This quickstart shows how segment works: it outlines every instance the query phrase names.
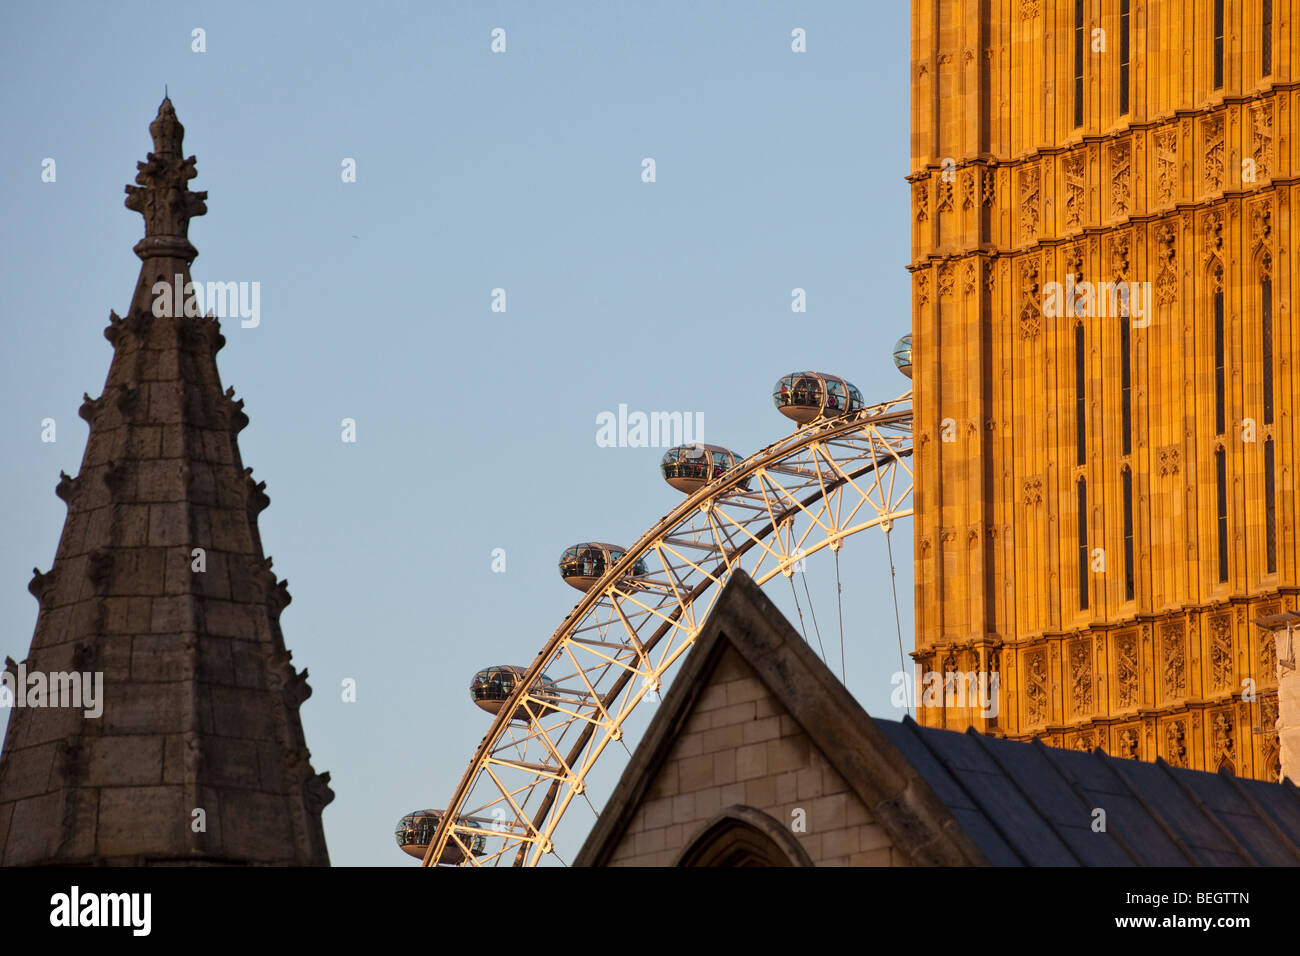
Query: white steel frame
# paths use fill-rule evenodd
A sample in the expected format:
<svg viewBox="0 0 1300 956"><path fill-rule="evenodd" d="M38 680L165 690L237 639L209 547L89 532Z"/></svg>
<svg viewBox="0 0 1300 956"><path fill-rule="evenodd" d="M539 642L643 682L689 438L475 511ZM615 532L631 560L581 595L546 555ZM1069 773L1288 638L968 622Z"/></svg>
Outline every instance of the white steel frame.
<svg viewBox="0 0 1300 956"><path fill-rule="evenodd" d="M896 519L912 515L912 413L911 392L840 418L817 420L757 452L692 495L652 526L583 598L546 642L483 738L448 804L422 862L429 867L451 842L463 852L463 865L536 865L555 850L552 834L574 797L585 794L587 775L610 744L621 740L628 716L649 693L658 692L670 667L690 649L731 571L742 567L760 586L779 574L789 578L798 561L827 547L836 553L846 537L875 526L888 532ZM487 850L476 858L468 848L478 836L487 837ZM636 561L645 559L649 574L629 578ZM545 671L554 685L543 692L538 680Z"/></svg>

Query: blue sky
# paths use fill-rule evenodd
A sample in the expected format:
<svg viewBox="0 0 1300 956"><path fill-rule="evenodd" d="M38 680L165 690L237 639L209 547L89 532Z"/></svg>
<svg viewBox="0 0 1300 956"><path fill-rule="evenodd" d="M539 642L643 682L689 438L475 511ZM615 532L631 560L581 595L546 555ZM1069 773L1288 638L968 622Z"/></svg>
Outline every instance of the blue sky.
<svg viewBox="0 0 1300 956"><path fill-rule="evenodd" d="M243 457L273 500L259 521L265 546L294 596L282 619L286 642L316 690L301 712L316 769L331 771L336 798L323 817L335 865L411 865L390 834L402 812L444 805L490 720L467 696L472 672L493 663L527 664L576 601L555 570L561 550L584 539L630 543L679 499L658 475L659 448L598 448L595 416L619 407L703 413L706 438L747 455L790 430L768 397L780 375L810 367L842 374L876 402L907 388L890 361L892 343L909 329L907 3L670 3L62 3L5 5L0 27L0 205L7 315L0 359L0 502L5 536L0 553L0 656L25 657L37 615L26 582L51 564L66 509L53 493L60 469L77 474L86 439L80 396L101 394L112 351L102 334L111 307L125 313L140 265L130 249L143 233L142 217L123 208L124 190L150 146L147 127L168 84L210 211L191 224L195 280L261 282L261 325L247 329L228 319L218 368L252 422L238 437ZM884 538L864 533L843 551L849 686L872 714L897 717L887 701L898 657ZM911 522L893 536L905 644L911 650ZM620 749L601 759L606 793L627 759ZM39 441L43 418L57 420L57 443ZM356 444L340 441L342 418L357 420ZM807 290L807 313L790 312L794 287ZM807 53L791 52L792 29L807 31ZM490 311L492 289L506 289L507 312ZM343 679L357 680L357 703L340 700ZM56 159L57 182L41 182L43 158ZM492 573L492 549L506 549L507 572ZM357 182L340 181L345 157L356 159ZM206 53L191 52L193 28L206 30ZM506 53L490 52L495 27L506 30ZM657 182L641 182L643 158L655 159ZM827 566L811 558L808 573L824 583Z"/></svg>

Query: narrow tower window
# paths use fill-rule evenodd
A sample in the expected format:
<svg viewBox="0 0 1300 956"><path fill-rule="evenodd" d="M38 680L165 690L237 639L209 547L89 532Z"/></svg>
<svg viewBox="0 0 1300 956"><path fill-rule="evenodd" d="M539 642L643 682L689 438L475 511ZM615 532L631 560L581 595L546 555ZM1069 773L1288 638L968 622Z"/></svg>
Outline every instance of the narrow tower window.
<svg viewBox="0 0 1300 956"><path fill-rule="evenodd" d="M1122 473L1123 495L1125 582L1125 600L1133 600L1135 595L1133 498L1132 479L1131 470L1125 468Z"/></svg>
<svg viewBox="0 0 1300 956"><path fill-rule="evenodd" d="M1121 0L1120 9L1120 48L1119 69L1120 73L1119 82L1119 114L1123 115L1129 113L1130 53L1130 0Z"/></svg>
<svg viewBox="0 0 1300 956"><path fill-rule="evenodd" d="M1224 448L1220 447L1215 452L1217 495L1218 580L1222 582L1228 581L1228 544L1227 511L1226 456Z"/></svg>
<svg viewBox="0 0 1300 956"><path fill-rule="evenodd" d="M1265 501L1266 572L1271 574L1277 572L1276 523L1275 508L1274 443L1271 437L1264 442Z"/></svg>
<svg viewBox="0 0 1300 956"><path fill-rule="evenodd" d="M1224 310L1224 297L1222 281L1222 269L1215 272L1216 284L1214 296L1215 331L1215 389L1216 411L1216 434L1220 435L1224 434L1226 426L1225 377Z"/></svg>
<svg viewBox="0 0 1300 956"><path fill-rule="evenodd" d="M1081 465L1086 464L1086 396L1085 373L1084 332L1082 323L1075 325L1076 407L1076 464Z"/></svg>
<svg viewBox="0 0 1300 956"><path fill-rule="evenodd" d="M1087 499L1086 480L1080 479L1077 484L1078 502L1078 535L1079 549L1078 566L1080 605L1080 610L1087 610L1089 606L1089 561L1087 523L1086 519L1087 507Z"/></svg>
<svg viewBox="0 0 1300 956"><path fill-rule="evenodd" d="M1083 126L1084 105L1083 101L1084 91L1083 75L1084 51L1084 0L1075 0L1074 59L1074 128Z"/></svg>
<svg viewBox="0 0 1300 956"><path fill-rule="evenodd" d="M1214 47L1213 58L1214 80L1214 90L1221 90L1223 86L1224 64L1224 0L1214 0Z"/></svg>
<svg viewBox="0 0 1300 956"><path fill-rule="evenodd" d="M1131 402L1131 358L1130 319L1126 313L1120 316L1121 328L1121 404L1122 454L1127 455L1131 454L1132 409ZM1122 311L1127 313L1127 308Z"/></svg>
<svg viewBox="0 0 1300 956"><path fill-rule="evenodd" d="M1263 420L1265 424L1272 424L1274 419L1273 396L1273 338L1271 278L1266 276L1261 282L1262 356ZM1266 259L1265 267L1267 270L1268 264Z"/></svg>
<svg viewBox="0 0 1300 956"><path fill-rule="evenodd" d="M1261 62L1261 76L1269 76L1272 72L1272 29L1273 7L1272 0L1262 0L1262 25Z"/></svg>

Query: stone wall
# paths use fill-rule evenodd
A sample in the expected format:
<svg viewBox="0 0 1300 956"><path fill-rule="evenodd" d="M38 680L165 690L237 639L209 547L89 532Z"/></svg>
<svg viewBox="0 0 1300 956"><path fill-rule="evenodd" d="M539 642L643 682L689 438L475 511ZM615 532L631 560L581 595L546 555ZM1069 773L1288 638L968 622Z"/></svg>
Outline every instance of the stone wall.
<svg viewBox="0 0 1300 956"><path fill-rule="evenodd" d="M783 706L769 692L733 648L726 649L666 759L610 858L610 866L670 866L722 810L740 804L763 812L788 829L801 809L806 832L790 831L816 865L908 865L871 814Z"/></svg>

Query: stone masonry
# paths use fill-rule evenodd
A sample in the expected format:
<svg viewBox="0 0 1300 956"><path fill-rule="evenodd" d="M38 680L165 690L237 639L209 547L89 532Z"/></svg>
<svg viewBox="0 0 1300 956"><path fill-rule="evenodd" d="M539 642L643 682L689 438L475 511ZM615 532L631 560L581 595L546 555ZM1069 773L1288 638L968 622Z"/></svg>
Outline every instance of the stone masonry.
<svg viewBox="0 0 1300 956"><path fill-rule="evenodd" d="M291 598L264 553L256 518L270 500L241 460L235 436L249 422L232 390L222 391L214 355L225 344L215 317L155 317L152 288L158 282L188 281L196 251L187 238L189 218L206 213L206 193L188 191L196 159L182 157L183 128L166 98L150 128L154 144L125 203L145 217L146 235L134 248L143 265L126 318L112 314L106 334L114 353L103 393L80 407L91 429L79 475L62 475L55 490L69 508L53 566L28 585L41 606L25 672L103 672L103 712L97 720L75 707L13 708L0 757L0 864L212 864L329 865L320 812L332 798L327 775L313 771L298 710L311 691L285 647L278 618Z"/></svg>
<svg viewBox="0 0 1300 956"><path fill-rule="evenodd" d="M803 809L806 832L793 832L811 860L818 866L863 866L908 865L881 825L790 715L733 649L725 651L676 742L611 857L609 865L671 866L709 821L727 807L742 805L760 810L789 828L796 809Z"/></svg>

